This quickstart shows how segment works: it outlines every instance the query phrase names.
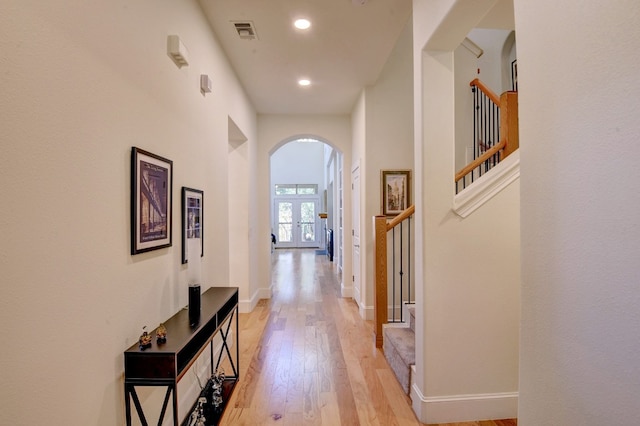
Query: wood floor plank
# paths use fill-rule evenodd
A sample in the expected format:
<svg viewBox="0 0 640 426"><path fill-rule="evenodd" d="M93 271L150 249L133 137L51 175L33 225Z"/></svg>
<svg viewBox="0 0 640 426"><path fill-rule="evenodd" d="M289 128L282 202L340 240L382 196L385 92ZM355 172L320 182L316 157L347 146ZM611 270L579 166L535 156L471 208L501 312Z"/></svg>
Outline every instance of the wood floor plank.
<svg viewBox="0 0 640 426"><path fill-rule="evenodd" d="M376 370L386 398L393 411L395 416L401 424L409 425L420 425L415 416L411 408L411 401L402 388L391 371L387 369L378 369Z"/></svg>
<svg viewBox="0 0 640 426"><path fill-rule="evenodd" d="M317 373L315 372L304 372L304 380L303 384L304 388L303 392L304 396L303 403L303 420L305 425L321 425L321 415L320 411Z"/></svg>
<svg viewBox="0 0 640 426"><path fill-rule="evenodd" d="M334 425L345 424L341 422L339 405L337 393L333 392L320 392L319 396L320 400L321 424L324 425Z"/></svg>
<svg viewBox="0 0 640 426"><path fill-rule="evenodd" d="M287 384L287 393L286 412L287 414L296 413L303 414L304 392L304 347L294 345L292 351L292 360L289 369L289 376Z"/></svg>

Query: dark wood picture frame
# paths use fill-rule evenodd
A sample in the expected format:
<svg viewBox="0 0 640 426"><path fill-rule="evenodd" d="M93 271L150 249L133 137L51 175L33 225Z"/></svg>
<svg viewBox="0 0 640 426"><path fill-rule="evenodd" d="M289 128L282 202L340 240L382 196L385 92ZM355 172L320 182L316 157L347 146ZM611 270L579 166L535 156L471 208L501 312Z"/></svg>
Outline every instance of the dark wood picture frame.
<svg viewBox="0 0 640 426"><path fill-rule="evenodd" d="M204 239L203 228L204 206L204 191L186 187L182 187L182 264L187 264L189 256L188 249L188 241L191 239L200 239L200 256L204 257Z"/></svg>
<svg viewBox="0 0 640 426"><path fill-rule="evenodd" d="M382 214L386 216L396 216L410 206L411 200L411 170L381 170L381 193Z"/></svg>
<svg viewBox="0 0 640 426"><path fill-rule="evenodd" d="M172 246L172 202L173 162L167 159L133 146L131 158L131 251L132 255Z"/></svg>

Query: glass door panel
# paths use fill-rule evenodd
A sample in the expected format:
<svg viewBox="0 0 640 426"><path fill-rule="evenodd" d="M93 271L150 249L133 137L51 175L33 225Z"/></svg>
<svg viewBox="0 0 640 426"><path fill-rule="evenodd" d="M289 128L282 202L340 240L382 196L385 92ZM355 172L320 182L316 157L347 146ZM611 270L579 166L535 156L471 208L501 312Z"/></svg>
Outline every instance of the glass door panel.
<svg viewBox="0 0 640 426"><path fill-rule="evenodd" d="M289 244L293 243L293 203L289 201L277 201L276 204L277 230L277 244Z"/></svg>
<svg viewBox="0 0 640 426"><path fill-rule="evenodd" d="M316 202L312 201L303 201L299 203L299 223L298 221L300 232L300 246L317 246L316 229Z"/></svg>
<svg viewBox="0 0 640 426"><path fill-rule="evenodd" d="M320 239L317 231L319 218L317 216L317 212L319 200L306 198L288 198L275 200L275 206L274 217L276 218L275 229L277 229L277 235L276 246L281 248L288 247L292 248L299 247L320 247Z"/></svg>

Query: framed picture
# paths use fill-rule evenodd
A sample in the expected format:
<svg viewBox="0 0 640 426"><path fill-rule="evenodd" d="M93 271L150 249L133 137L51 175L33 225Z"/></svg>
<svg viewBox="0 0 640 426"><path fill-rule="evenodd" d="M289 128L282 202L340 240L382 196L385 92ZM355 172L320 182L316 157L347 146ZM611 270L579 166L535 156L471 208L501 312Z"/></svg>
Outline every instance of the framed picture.
<svg viewBox="0 0 640 426"><path fill-rule="evenodd" d="M172 246L172 170L173 162L133 146L132 150L131 205L131 255Z"/></svg>
<svg viewBox="0 0 640 426"><path fill-rule="evenodd" d="M397 215L410 206L411 180L411 170L381 170L382 206L382 214L386 216L393 216Z"/></svg>
<svg viewBox="0 0 640 426"><path fill-rule="evenodd" d="M182 187L182 264L188 263L189 257L197 256L198 253L190 253L190 250L198 250L201 258L204 254L203 229L203 191L186 187Z"/></svg>

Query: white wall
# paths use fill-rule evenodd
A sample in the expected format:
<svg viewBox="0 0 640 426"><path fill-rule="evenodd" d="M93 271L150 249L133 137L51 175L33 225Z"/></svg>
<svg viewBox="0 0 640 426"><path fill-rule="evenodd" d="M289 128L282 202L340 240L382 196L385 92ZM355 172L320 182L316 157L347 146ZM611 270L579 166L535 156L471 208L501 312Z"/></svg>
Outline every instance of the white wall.
<svg viewBox="0 0 640 426"><path fill-rule="evenodd" d="M299 138L307 137L320 140L330 145L343 153L346 165L351 163L351 127L348 116L336 115L258 115L259 142L257 164L257 203L256 210L262 213L256 218L258 235L265 235L265 245L260 248L258 274L262 277L271 277L270 242L267 238L271 232L271 222L269 212L271 208L270 168L270 156L279 148L286 143ZM351 276L351 252L345 252L344 267L342 288L343 296L350 292L350 282L343 279ZM351 229L351 201L345 197L344 215L346 229ZM263 297L269 297L271 283L269 278L265 278L260 284L259 290ZM345 233L345 247L349 247L351 243L351 235ZM350 183L350 176L346 175L343 180Z"/></svg>
<svg viewBox="0 0 640 426"><path fill-rule="evenodd" d="M503 57L502 59L503 48L511 30L482 28L475 28L466 36L483 49L483 55L477 61L477 67L479 71L477 77L499 96L504 91L510 90L510 81L503 81L503 74L502 70L503 64Z"/></svg>
<svg viewBox="0 0 640 426"><path fill-rule="evenodd" d="M365 148L367 132L366 123L366 105L367 91L363 89L352 111L351 117L352 137L351 141L352 157L352 162L344 162L344 173L350 178L345 183L344 198L349 200L353 208L350 214L350 226L345 227L345 236L353 236L356 232L359 238L363 238L366 209L362 209L366 184L363 174L366 164ZM359 307L360 315L364 318L372 319L372 306L367 306L365 297L366 291L366 282L363 278L363 271L367 261L362 254L362 241L357 240L359 247L355 247L352 239L348 239L349 243L347 246L345 238L345 255L351 255L352 261L352 274L346 275L344 282L352 282L352 296ZM359 176L356 183L355 175Z"/></svg>
<svg viewBox="0 0 640 426"><path fill-rule="evenodd" d="M519 426L628 424L640 424L640 336L640 299L639 278L640 228L639 224L640 196L635 184L640 180L639 158L640 112L640 82L636 74L640 64L640 5L637 1L591 2L572 0L560 4L549 0L535 2L515 0L515 13L518 41L520 134L522 198L522 316Z"/></svg>
<svg viewBox="0 0 640 426"><path fill-rule="evenodd" d="M250 297L257 292L256 275L252 269L246 266L255 263L256 257L255 249L256 243L256 236L252 229L255 219L255 210L251 205L254 199L255 185L256 180L255 173L256 141L254 136L250 141L230 116L228 122L227 170L228 178L228 192L227 196L228 206L228 216L227 229L229 241L228 252L234 254L229 256L229 284L240 288L239 295L239 311L245 313L251 311L257 303L257 299Z"/></svg>
<svg viewBox="0 0 640 426"><path fill-rule="evenodd" d="M455 155L455 168L456 172L460 170L473 160L473 147L474 129L473 124L474 112L473 101L474 95L469 84L472 80L478 77L477 73L478 59L475 54L471 52L461 44L454 50L455 88L455 122L456 126L455 133L456 142Z"/></svg>
<svg viewBox="0 0 640 426"><path fill-rule="evenodd" d="M272 187L276 184L317 184L319 197L325 189L325 173L324 142L304 142L294 141L281 146L271 157L271 177Z"/></svg>
<svg viewBox="0 0 640 426"><path fill-rule="evenodd" d="M396 45L375 84L365 90L361 99L360 108L353 111L361 111L361 115L354 114L353 123L361 123L363 132L354 136L354 151L360 153L361 184L360 239L361 261L361 274L360 307L366 319L373 319L374 269L372 216L381 214L381 170L413 169L413 86L411 77L412 69L412 29L410 20L400 35ZM354 124L354 128L361 126Z"/></svg>
<svg viewBox="0 0 640 426"><path fill-rule="evenodd" d="M455 106L455 89L454 50L469 32L496 3L492 0L472 2L456 1L435 3L421 0L414 2L414 69L417 76L415 94L420 97L416 101L416 169L420 170L421 182L416 184L416 201L420 214L416 216L422 231L416 243L416 274L418 303L416 307L416 376L411 390L414 410L423 423L444 423L493 418L515 417L517 413L520 258L519 217L519 183L513 183L466 219L461 219L452 212L454 188Z"/></svg>
<svg viewBox="0 0 640 426"><path fill-rule="evenodd" d="M2 275L0 306L3 386L0 395L3 423L16 424L46 423L109 426L124 423L123 352L136 341L144 325L152 328L187 304L186 269L180 262L180 187L187 186L205 190L205 256L201 262L204 286L229 284L227 181L228 116L232 116L252 144L256 138L255 113L230 69L196 1L68 1L64 4L7 0L0 3L0 78L2 127L0 165L0 235L0 268ZM173 160L173 247L134 256L130 256L130 152L133 145ZM190 51L190 66L178 69L166 54L166 36L177 33ZM198 89L201 72L215 76L213 93L203 96Z"/></svg>

